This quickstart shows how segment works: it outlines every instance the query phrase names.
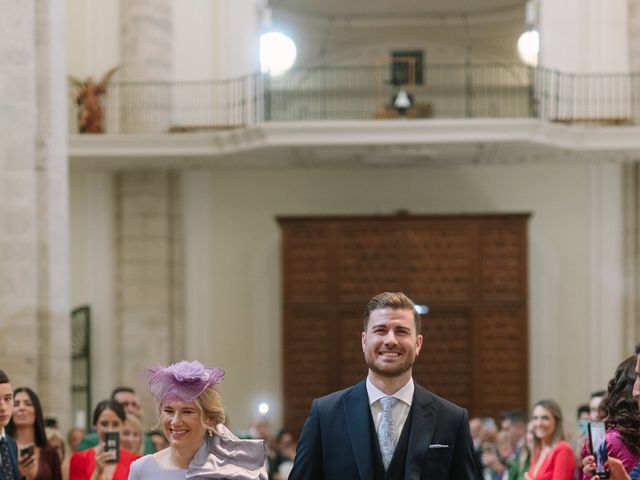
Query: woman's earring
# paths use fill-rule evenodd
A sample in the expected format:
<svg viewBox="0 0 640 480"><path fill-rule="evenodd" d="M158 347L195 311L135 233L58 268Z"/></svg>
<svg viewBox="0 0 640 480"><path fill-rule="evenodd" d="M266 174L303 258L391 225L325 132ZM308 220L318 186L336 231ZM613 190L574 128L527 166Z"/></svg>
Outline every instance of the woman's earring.
<svg viewBox="0 0 640 480"><path fill-rule="evenodd" d="M213 435L213 431L214 433L213 427L208 427L207 430L209 436L212 437Z"/></svg>

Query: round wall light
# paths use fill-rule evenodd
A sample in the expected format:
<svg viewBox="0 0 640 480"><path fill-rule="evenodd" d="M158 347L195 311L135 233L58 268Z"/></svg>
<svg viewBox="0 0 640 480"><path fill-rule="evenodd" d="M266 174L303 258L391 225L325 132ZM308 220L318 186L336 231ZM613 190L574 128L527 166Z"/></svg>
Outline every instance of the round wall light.
<svg viewBox="0 0 640 480"><path fill-rule="evenodd" d="M276 75L283 73L292 67L295 61L297 53L296 46L292 39L280 32L270 32L260 35L260 58L261 72Z"/></svg>
<svg viewBox="0 0 640 480"><path fill-rule="evenodd" d="M528 30L521 35L518 40L517 46L520 57L525 64L532 66L537 66L538 62L538 56L540 48L540 40L538 30Z"/></svg>

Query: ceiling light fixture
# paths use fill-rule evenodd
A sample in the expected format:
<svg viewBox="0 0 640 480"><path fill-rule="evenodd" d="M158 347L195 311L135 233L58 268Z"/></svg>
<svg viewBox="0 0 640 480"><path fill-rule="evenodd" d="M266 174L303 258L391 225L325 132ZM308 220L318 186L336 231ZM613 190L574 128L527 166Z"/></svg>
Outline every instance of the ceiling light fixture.
<svg viewBox="0 0 640 480"><path fill-rule="evenodd" d="M260 36L260 58L261 72L273 75L278 75L284 73L292 67L295 61L297 54L296 46L292 39L281 32L271 31Z"/></svg>
<svg viewBox="0 0 640 480"><path fill-rule="evenodd" d="M540 50L540 36L537 29L538 13L538 6L536 0L528 0L525 7L525 25L526 31L518 38L517 46L519 55L523 62L528 65L534 67L538 65L538 57Z"/></svg>

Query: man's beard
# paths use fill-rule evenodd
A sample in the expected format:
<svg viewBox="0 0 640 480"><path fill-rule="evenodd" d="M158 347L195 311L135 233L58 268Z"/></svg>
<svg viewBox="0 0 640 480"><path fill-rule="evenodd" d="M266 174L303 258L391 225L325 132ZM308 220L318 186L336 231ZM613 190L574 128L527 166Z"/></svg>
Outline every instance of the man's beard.
<svg viewBox="0 0 640 480"><path fill-rule="evenodd" d="M382 368L376 364L377 354L367 354L365 357L365 361L369 369L373 372L381 376L389 378L394 378L400 376L412 368L416 357L412 358L407 357L404 362L401 363L392 367L388 365L386 368ZM373 358L369 357L373 356Z"/></svg>

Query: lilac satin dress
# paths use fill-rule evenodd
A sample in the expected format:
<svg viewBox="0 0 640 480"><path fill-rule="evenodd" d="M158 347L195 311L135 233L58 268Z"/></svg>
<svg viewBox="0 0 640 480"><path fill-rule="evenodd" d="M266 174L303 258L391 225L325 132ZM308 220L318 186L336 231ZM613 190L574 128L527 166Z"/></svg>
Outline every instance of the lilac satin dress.
<svg viewBox="0 0 640 480"><path fill-rule="evenodd" d="M161 468L155 460L153 455L149 454L133 462L131 465L129 473L128 480L152 479L163 480L184 480L186 475L187 470L168 470Z"/></svg>
<svg viewBox="0 0 640 480"><path fill-rule="evenodd" d="M251 440L239 439L221 423L217 428L219 435L205 436L205 440L194 456L187 470L169 470L161 468L152 455L147 455L137 460L131 464L128 480L181 480L188 479L267 480L266 459L266 448L263 440Z"/></svg>

